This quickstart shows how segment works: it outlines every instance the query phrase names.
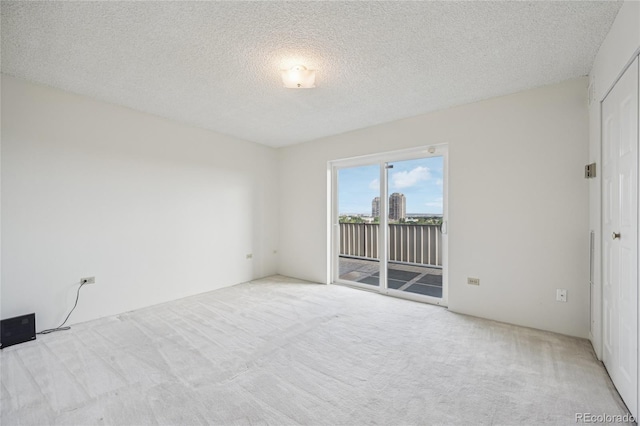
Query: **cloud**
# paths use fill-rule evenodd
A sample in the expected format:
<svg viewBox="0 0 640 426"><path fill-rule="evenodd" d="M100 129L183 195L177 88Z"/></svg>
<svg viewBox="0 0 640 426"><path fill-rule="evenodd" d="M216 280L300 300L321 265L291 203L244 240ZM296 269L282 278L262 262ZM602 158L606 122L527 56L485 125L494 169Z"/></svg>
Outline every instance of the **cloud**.
<svg viewBox="0 0 640 426"><path fill-rule="evenodd" d="M422 181L427 181L431 176L430 171L427 167L419 166L409 171L397 172L392 174L391 181L393 187L399 189L411 187Z"/></svg>
<svg viewBox="0 0 640 426"><path fill-rule="evenodd" d="M443 186L443 180L441 179L436 179L435 184L435 185L439 186Z"/></svg>
<svg viewBox="0 0 640 426"><path fill-rule="evenodd" d="M379 179L373 179L369 184L369 188L373 190L379 191L380 186Z"/></svg>
<svg viewBox="0 0 640 426"><path fill-rule="evenodd" d="M442 210L443 206L443 198L438 198L426 203L425 202L425 206L432 208L436 208Z"/></svg>

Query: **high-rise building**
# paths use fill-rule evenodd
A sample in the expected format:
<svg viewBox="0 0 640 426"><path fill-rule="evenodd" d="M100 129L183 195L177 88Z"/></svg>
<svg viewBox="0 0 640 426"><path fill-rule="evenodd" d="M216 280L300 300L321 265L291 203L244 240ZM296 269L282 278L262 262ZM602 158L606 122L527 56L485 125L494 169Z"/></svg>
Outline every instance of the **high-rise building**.
<svg viewBox="0 0 640 426"><path fill-rule="evenodd" d="M406 218L406 198L404 194L398 193L393 193L389 198L389 220L398 220ZM372 217L380 217L380 197L375 197L372 201Z"/></svg>
<svg viewBox="0 0 640 426"><path fill-rule="evenodd" d="M400 220L406 218L406 198L404 194L398 193L393 193L389 198L389 220Z"/></svg>
<svg viewBox="0 0 640 426"><path fill-rule="evenodd" d="M380 197L375 197L372 201L372 217L380 217Z"/></svg>

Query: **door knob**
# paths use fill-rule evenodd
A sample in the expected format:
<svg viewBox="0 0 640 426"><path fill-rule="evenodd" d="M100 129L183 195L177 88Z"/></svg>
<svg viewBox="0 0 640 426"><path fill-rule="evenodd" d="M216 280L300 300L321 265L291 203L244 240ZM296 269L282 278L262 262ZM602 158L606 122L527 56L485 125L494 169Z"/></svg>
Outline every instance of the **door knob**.
<svg viewBox="0 0 640 426"><path fill-rule="evenodd" d="M621 234L619 233L617 233L613 232L612 237L615 241L615 239L620 239Z"/></svg>

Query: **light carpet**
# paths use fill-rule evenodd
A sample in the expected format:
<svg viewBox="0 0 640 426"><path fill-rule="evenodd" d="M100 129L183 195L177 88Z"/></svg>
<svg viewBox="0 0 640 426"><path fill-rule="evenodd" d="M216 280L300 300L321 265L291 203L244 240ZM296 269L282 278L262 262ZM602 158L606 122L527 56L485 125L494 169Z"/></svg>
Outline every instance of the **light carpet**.
<svg viewBox="0 0 640 426"><path fill-rule="evenodd" d="M451 313L444 308L393 298L340 286L327 286L276 276L74 326L68 331L39 336L37 340L5 349L0 353L2 425L91 425L304 424L311 425L576 424L576 413L621 415L628 412L586 340Z"/></svg>

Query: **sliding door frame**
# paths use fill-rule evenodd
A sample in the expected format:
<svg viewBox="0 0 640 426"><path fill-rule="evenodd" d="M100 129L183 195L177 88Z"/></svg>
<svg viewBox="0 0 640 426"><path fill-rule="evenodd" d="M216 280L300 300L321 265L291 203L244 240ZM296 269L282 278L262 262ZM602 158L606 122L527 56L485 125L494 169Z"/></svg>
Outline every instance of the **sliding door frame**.
<svg viewBox="0 0 640 426"><path fill-rule="evenodd" d="M340 284L401 298L444 306L448 306L448 144L439 144L414 148L336 160L328 162L328 188L329 192L328 203L328 266L328 282L332 284ZM388 288L387 284L388 258L388 239L389 231L388 208L388 182L387 163L437 156L443 157L443 197L442 254L443 288L442 298L431 297ZM338 202L339 185L338 178L339 169L372 165L378 165L380 172L379 180L380 184L380 217L378 245L378 250L380 270L379 276L380 280L378 287L340 279L339 274L340 237Z"/></svg>

